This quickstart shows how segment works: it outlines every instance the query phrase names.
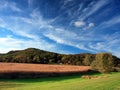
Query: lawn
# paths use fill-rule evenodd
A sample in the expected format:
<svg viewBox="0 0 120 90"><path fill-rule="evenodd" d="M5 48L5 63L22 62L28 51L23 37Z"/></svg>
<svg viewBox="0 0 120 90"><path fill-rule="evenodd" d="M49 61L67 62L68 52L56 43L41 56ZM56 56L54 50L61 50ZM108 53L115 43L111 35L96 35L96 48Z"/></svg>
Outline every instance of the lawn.
<svg viewBox="0 0 120 90"><path fill-rule="evenodd" d="M80 78L81 75L66 76L60 77L42 78L36 79L12 79L14 80L10 79L0 79L0 90L120 90L120 72L115 72L117 73L105 74L93 74L98 76L98 78L88 79L86 79Z"/></svg>

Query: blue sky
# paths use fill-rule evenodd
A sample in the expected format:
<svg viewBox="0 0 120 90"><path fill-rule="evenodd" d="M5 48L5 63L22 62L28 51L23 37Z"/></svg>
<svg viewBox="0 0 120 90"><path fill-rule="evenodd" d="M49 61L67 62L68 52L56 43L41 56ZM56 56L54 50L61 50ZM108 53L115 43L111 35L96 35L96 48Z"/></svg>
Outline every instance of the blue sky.
<svg viewBox="0 0 120 90"><path fill-rule="evenodd" d="M120 0L0 0L0 53L5 53L11 50L18 50L25 49L31 47L49 51L54 52L67 54L86 53L110 52L114 55L120 57Z"/></svg>

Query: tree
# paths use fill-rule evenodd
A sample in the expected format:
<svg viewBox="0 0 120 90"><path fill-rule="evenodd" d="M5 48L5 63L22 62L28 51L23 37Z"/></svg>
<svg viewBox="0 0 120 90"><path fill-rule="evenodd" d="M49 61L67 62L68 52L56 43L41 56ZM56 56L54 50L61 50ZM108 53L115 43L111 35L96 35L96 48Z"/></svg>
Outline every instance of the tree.
<svg viewBox="0 0 120 90"><path fill-rule="evenodd" d="M99 53L98 55L97 53L95 60L93 61L91 65L93 70L95 70L103 73L107 73L113 71L113 67L114 65L113 61L112 54L108 53Z"/></svg>
<svg viewBox="0 0 120 90"><path fill-rule="evenodd" d="M83 62L84 65L89 66L93 60L92 59L90 54L86 54L84 59Z"/></svg>
<svg viewBox="0 0 120 90"><path fill-rule="evenodd" d="M33 62L38 63L40 63L40 59L39 55L35 55L33 59Z"/></svg>
<svg viewBox="0 0 120 90"><path fill-rule="evenodd" d="M53 59L49 59L49 63L51 64L55 63L55 60Z"/></svg>
<svg viewBox="0 0 120 90"><path fill-rule="evenodd" d="M69 58L69 56L68 55L64 55L61 60L62 63L67 64L68 64Z"/></svg>

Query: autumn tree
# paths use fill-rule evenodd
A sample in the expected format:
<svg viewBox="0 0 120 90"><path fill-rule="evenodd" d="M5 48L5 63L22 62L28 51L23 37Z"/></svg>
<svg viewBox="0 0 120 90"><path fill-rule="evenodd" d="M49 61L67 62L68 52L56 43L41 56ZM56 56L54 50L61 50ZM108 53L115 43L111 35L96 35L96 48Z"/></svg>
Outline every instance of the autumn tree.
<svg viewBox="0 0 120 90"><path fill-rule="evenodd" d="M97 54L95 59L92 63L91 65L93 70L95 70L103 73L107 73L113 71L113 64L114 66L113 61L112 54L110 53L100 53L98 54Z"/></svg>

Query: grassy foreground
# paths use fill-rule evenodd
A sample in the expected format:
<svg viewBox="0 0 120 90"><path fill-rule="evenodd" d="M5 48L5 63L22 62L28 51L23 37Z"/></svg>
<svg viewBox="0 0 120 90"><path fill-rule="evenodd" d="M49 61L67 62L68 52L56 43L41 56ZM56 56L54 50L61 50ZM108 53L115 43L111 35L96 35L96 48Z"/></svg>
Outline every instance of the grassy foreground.
<svg viewBox="0 0 120 90"><path fill-rule="evenodd" d="M34 79L13 79L15 80L9 79L11 80L5 79L0 79L0 90L120 90L120 72L116 72L118 73L104 74L94 74L99 76L99 78L87 79L80 78L80 75L69 76L59 77L46 78Z"/></svg>

